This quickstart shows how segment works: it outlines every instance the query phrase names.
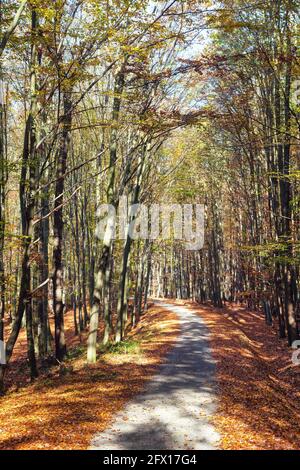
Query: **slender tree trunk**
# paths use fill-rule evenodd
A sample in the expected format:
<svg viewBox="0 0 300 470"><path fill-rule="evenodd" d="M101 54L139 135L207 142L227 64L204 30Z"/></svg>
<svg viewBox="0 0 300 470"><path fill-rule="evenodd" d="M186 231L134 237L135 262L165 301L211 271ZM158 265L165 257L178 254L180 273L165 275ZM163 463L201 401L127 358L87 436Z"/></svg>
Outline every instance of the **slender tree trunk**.
<svg viewBox="0 0 300 470"><path fill-rule="evenodd" d="M5 112L4 93L2 77L1 62L0 64L0 341L3 341L4 333L4 322L5 300L5 281L4 258L5 223L5 198L6 176L7 171L6 170L5 133Z"/></svg>
<svg viewBox="0 0 300 470"><path fill-rule="evenodd" d="M108 230L105 237L95 277L94 285L93 302L90 318L90 324L88 340L87 361L94 364L96 361L97 337L99 321L100 306L101 300L101 295L108 296L107 272L109 268L114 233L113 230ZM116 77L114 92L113 112L112 127L110 139L110 166L108 178L107 199L107 203L112 205L117 209L118 202L116 198L115 185L117 150L118 123L121 104L121 99L124 86L124 74L121 70ZM111 325L109 310L106 310L104 321L105 321L105 338L109 337L109 333ZM114 225L114 220L108 220L107 226ZM107 298L103 301L107 304Z"/></svg>
<svg viewBox="0 0 300 470"><path fill-rule="evenodd" d="M126 281L128 266L128 262L132 243L132 239L129 232L127 232L126 239L123 251L121 274L119 288L119 293L117 313L118 316L115 341L116 343L121 342L123 338L124 328L124 318L125 296L127 295L126 288ZM133 206L138 204L140 195L142 177L145 166L146 156L147 152L147 148L146 144L144 144L138 159L138 170L136 178L136 181L132 196L131 203ZM136 215L129 213L129 225L132 227L136 219Z"/></svg>
<svg viewBox="0 0 300 470"><path fill-rule="evenodd" d="M49 218L45 216L49 213L48 190L42 195L41 206L41 217L45 217L40 223L40 247L41 265L39 271L39 283L41 284L49 279L49 257L48 253L49 235ZM48 306L49 298L48 300L49 285L48 283L41 288L41 292L38 304L38 310L40 326L39 345L40 353L41 357L45 357L49 352L48 323Z"/></svg>
<svg viewBox="0 0 300 470"><path fill-rule="evenodd" d="M145 310L147 309L147 305L149 289L151 272L151 245L150 245L148 250L147 257L147 268L145 285L144 304L143 309ZM173 295L173 290L172 292L172 297Z"/></svg>
<svg viewBox="0 0 300 470"><path fill-rule="evenodd" d="M32 302L30 299L26 304L26 322L27 344L27 351L29 364L30 368L31 378L32 380L38 376L37 366L36 362L35 349L33 329L33 321Z"/></svg>
<svg viewBox="0 0 300 470"><path fill-rule="evenodd" d="M63 214L64 190L65 184L65 177L70 140L70 134L72 119L72 108L70 94L69 92L63 92L63 115L61 121L61 133L57 155L56 179L55 196L55 204L53 222L54 243L53 256L53 263L54 267L53 276L53 306L55 318L55 351L57 360L62 361L66 354L66 346L64 328L64 315L63 292L63 260L62 256L63 250L63 231L64 227Z"/></svg>
<svg viewBox="0 0 300 470"><path fill-rule="evenodd" d="M4 337L4 324L5 302L5 281L4 258L5 221L5 198L6 176L7 172L6 165L6 152L5 148L6 136L6 128L4 88L2 64L2 60L0 56L0 341L3 341ZM1 26L2 22L2 0L0 3L0 33L2 37L2 30Z"/></svg>

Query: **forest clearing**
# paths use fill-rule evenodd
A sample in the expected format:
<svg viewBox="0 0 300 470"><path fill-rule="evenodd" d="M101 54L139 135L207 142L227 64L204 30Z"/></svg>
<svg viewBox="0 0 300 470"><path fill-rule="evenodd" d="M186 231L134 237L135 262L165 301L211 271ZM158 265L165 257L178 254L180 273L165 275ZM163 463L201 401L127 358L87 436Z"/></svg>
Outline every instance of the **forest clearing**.
<svg viewBox="0 0 300 470"><path fill-rule="evenodd" d="M299 259L300 185L300 61L299 0L112 0L0 0L0 450L62 450L131 451L154 450L184 451L188 452L206 450L300 450L300 266Z"/></svg>

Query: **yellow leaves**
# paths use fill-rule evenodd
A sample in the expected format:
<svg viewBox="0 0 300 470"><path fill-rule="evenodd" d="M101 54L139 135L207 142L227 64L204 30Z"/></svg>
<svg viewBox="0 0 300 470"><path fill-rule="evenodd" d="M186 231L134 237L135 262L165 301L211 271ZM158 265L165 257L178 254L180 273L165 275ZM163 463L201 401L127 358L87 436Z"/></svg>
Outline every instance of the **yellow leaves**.
<svg viewBox="0 0 300 470"><path fill-rule="evenodd" d="M238 12L240 7L242 9L243 6L238 4L238 1L223 1L221 6L215 10L212 7L212 12L208 19L208 23L214 28L222 30L228 33L233 32L233 31L242 27L246 27L256 29L260 27L258 21L254 23L246 20L238 20Z"/></svg>
<svg viewBox="0 0 300 470"><path fill-rule="evenodd" d="M48 7L47 8L39 9L38 8L38 13L43 19L47 21L52 22L56 16L56 12L54 8Z"/></svg>

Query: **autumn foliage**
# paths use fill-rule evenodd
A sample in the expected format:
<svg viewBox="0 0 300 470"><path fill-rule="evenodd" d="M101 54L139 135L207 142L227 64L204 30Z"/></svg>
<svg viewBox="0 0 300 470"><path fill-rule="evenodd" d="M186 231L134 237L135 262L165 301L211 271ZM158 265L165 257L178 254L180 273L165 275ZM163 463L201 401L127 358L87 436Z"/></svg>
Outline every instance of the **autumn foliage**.
<svg viewBox="0 0 300 470"><path fill-rule="evenodd" d="M154 373L176 339L178 328L176 315L159 307L152 307L143 317L137 327L127 336L128 352L125 345L121 350L100 352L99 360L95 365L87 366L85 356L86 348L83 341L73 340L68 359L63 368L49 367L34 384L26 382L26 358L19 356L21 350L15 354L11 366L18 371L13 380L14 384L5 397L0 398L0 449L55 449L86 449L90 444L92 437L106 428L116 412L121 409L128 400L143 389L145 383ZM67 317L68 339L72 336L71 319Z"/></svg>

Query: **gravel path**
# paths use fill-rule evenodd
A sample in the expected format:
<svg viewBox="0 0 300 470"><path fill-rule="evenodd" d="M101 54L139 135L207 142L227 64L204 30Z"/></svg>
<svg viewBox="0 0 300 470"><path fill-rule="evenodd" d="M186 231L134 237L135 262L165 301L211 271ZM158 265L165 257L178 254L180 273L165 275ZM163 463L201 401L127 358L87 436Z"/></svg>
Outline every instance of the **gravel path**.
<svg viewBox="0 0 300 470"><path fill-rule="evenodd" d="M179 316L181 330L177 341L158 372L147 385L146 391L139 395L117 414L112 425L103 432L95 436L91 444L91 449L108 450L192 450L217 449L219 436L209 422L209 418L215 411L216 403L214 362L211 355L208 343L208 330L201 318L182 307L159 302L162 307L172 310Z"/></svg>

